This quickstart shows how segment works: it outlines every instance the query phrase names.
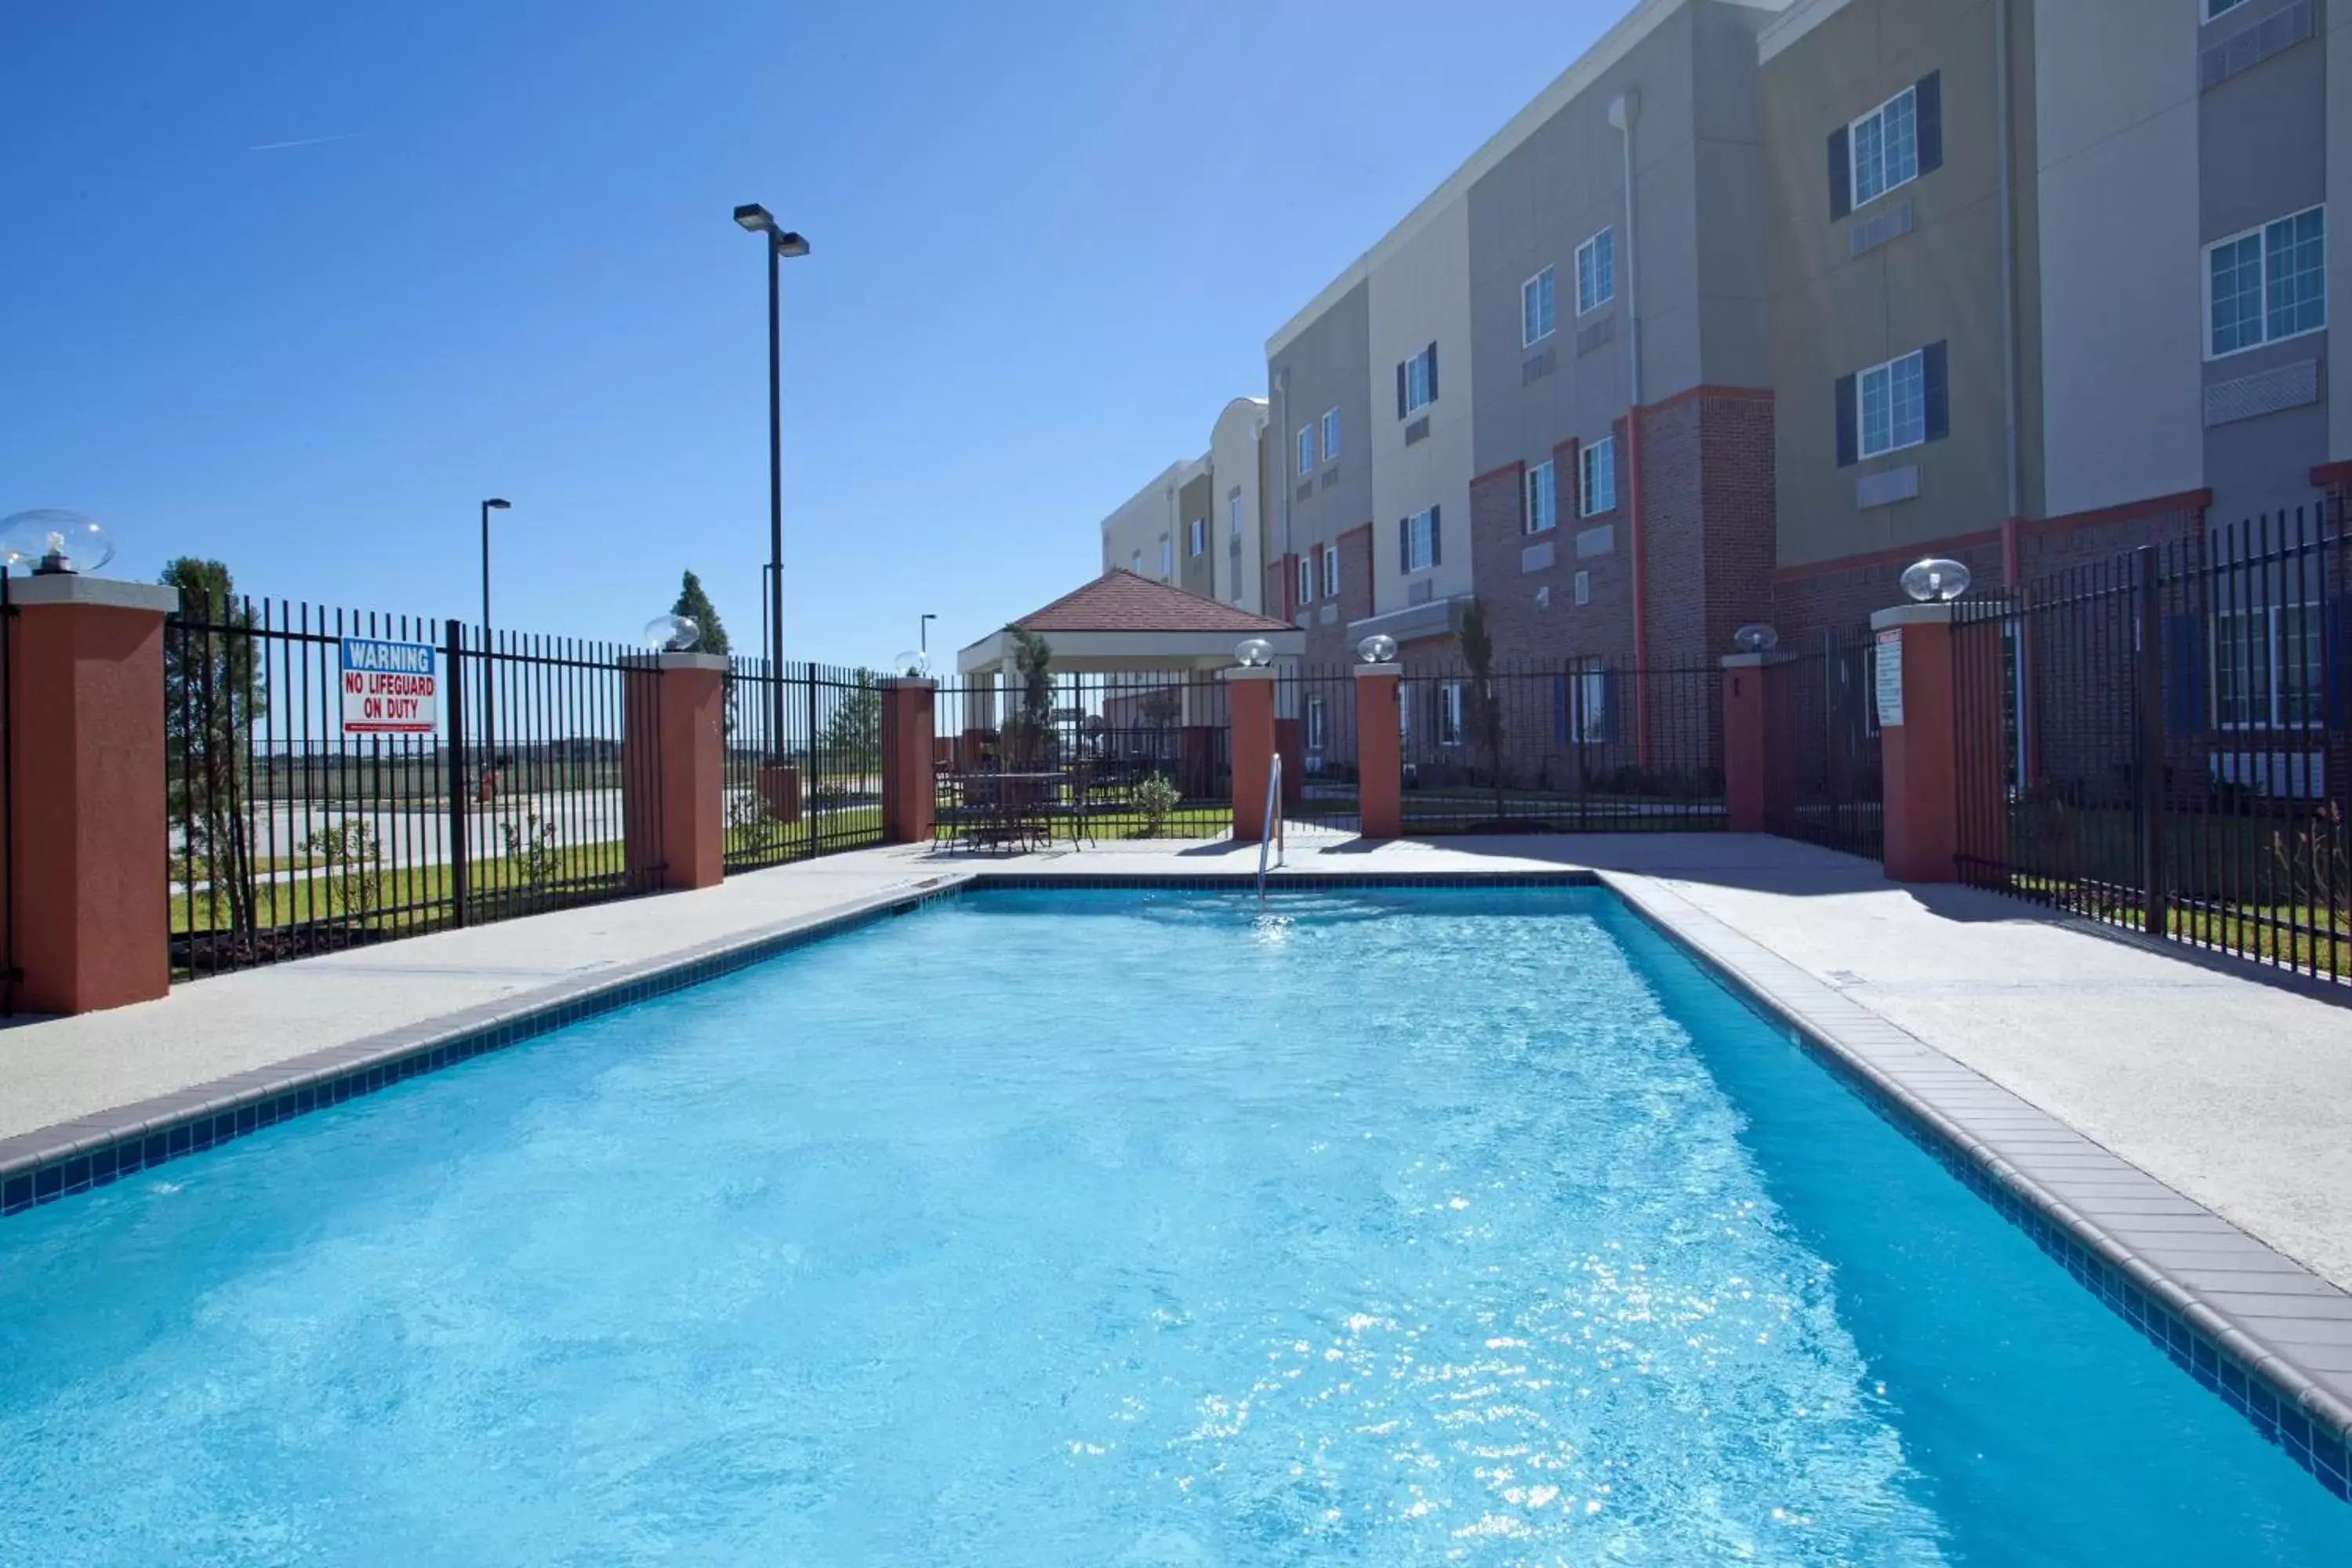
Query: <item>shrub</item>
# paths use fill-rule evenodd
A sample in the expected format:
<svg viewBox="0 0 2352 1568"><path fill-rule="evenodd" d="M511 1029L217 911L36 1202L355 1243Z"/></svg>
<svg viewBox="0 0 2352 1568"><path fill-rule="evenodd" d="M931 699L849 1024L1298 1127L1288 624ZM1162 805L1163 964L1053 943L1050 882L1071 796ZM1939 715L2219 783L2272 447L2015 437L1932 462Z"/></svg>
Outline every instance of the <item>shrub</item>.
<svg viewBox="0 0 2352 1568"><path fill-rule="evenodd" d="M1164 837L1169 819L1181 803L1181 795L1174 783L1163 774L1154 773L1147 776L1134 787L1132 798L1134 805L1143 818L1143 837Z"/></svg>

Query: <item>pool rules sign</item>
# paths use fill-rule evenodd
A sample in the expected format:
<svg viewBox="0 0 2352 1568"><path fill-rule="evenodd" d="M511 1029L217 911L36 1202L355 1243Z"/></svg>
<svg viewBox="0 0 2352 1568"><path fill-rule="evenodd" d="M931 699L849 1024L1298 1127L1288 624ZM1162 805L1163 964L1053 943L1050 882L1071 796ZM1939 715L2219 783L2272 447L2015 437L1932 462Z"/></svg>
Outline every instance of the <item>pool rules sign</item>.
<svg viewBox="0 0 2352 1568"><path fill-rule="evenodd" d="M1886 629L1876 633L1874 692L1879 724L1883 728L1903 725L1903 635L1900 629Z"/></svg>
<svg viewBox="0 0 2352 1568"><path fill-rule="evenodd" d="M433 734L438 722L438 682L437 650L430 644L345 637L341 640L342 731L346 734Z"/></svg>

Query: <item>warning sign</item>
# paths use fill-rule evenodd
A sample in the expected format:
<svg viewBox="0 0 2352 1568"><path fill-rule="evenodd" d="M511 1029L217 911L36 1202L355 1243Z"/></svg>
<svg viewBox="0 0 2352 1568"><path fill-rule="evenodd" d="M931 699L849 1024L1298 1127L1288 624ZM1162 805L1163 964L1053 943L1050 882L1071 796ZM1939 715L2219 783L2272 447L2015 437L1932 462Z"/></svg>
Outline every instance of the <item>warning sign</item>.
<svg viewBox="0 0 2352 1568"><path fill-rule="evenodd" d="M346 637L341 642L342 731L347 734L419 734L435 732L437 727L438 669L436 648L432 645Z"/></svg>
<svg viewBox="0 0 2352 1568"><path fill-rule="evenodd" d="M1874 693L1880 728L1901 726L1904 722L1903 685L1903 641L1901 629L1887 629L1876 633Z"/></svg>

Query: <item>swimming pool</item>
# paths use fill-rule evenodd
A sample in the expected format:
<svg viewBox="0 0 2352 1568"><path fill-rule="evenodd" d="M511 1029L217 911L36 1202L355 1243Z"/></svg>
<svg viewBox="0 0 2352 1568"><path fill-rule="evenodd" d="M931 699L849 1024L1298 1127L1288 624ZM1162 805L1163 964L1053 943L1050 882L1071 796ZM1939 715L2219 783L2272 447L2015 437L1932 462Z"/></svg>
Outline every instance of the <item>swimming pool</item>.
<svg viewBox="0 0 2352 1568"><path fill-rule="evenodd" d="M1254 901L1202 893L992 892L938 903L0 1222L0 1562L1241 1563L1469 1562L2305 1563L2352 1558L2352 1515L1818 1065L1600 889L1336 891Z"/></svg>

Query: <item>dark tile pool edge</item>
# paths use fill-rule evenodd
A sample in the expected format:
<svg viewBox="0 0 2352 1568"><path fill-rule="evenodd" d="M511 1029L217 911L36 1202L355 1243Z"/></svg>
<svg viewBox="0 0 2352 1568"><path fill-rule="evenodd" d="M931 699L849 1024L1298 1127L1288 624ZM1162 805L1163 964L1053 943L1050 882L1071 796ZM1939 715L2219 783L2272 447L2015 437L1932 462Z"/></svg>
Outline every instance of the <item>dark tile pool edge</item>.
<svg viewBox="0 0 2352 1568"><path fill-rule="evenodd" d="M88 1191L289 1120L655 996L691 986L818 940L954 896L972 879L969 872L940 872L833 907L424 1021L155 1098L0 1140L0 1218Z"/></svg>
<svg viewBox="0 0 2352 1568"><path fill-rule="evenodd" d="M2071 1128L1917 1037L1840 995L1832 988L1700 910L1693 921L1666 907L1626 874L1598 877L1634 914L1736 996L1776 1025L1847 1083L1885 1121L1949 1170L2119 1317L2341 1500L2352 1502L2352 1404L2279 1348L2110 1234L1926 1095L1901 1082L1841 1035L1812 998L1795 996L1754 974L1694 928L1713 924L1788 972L1798 990L1808 987L1867 1018L1872 1032L1896 1037L1983 1084L2025 1112L2078 1139ZM2116 1167L2173 1195L2286 1267L2277 1272L2313 1282L2323 1291L2309 1298L2334 1307L2326 1321L2352 1321L2352 1298L2205 1207L2089 1140L2082 1140Z"/></svg>

